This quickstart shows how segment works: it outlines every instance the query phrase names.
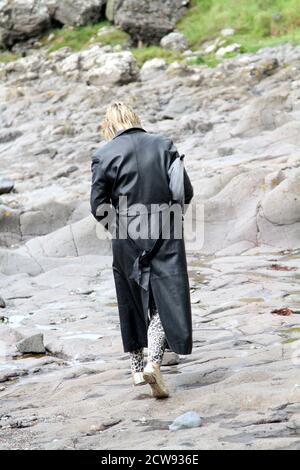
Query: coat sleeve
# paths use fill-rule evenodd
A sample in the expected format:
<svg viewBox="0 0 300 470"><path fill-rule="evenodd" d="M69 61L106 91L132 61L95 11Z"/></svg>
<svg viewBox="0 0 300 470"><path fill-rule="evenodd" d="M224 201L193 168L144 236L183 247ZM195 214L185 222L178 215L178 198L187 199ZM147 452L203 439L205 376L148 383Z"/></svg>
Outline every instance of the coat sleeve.
<svg viewBox="0 0 300 470"><path fill-rule="evenodd" d="M102 224L107 231L109 229L107 220L108 214L109 216L108 206L111 207L111 197L110 186L105 175L101 162L101 158L93 156L91 165L92 179L90 198L91 211L96 220Z"/></svg>
<svg viewBox="0 0 300 470"><path fill-rule="evenodd" d="M194 195L194 190L187 172L183 165L183 173L184 195L184 202L187 206L191 201ZM178 159L182 161L183 163L184 155L180 155L176 147L172 141L170 141L170 143L168 151L168 175L170 176L172 169L173 166L174 168L174 163Z"/></svg>

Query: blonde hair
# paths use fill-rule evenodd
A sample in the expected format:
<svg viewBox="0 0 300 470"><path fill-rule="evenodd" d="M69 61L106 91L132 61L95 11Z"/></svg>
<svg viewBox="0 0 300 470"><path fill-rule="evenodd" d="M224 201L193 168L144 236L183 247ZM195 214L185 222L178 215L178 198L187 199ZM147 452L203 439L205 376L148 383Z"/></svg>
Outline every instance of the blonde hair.
<svg viewBox="0 0 300 470"><path fill-rule="evenodd" d="M122 102L114 102L107 108L106 113L104 119L100 125L101 133L105 140L110 140L115 137L118 131L124 129L128 129L134 127L141 127L141 121L139 117L133 110L130 106Z"/></svg>

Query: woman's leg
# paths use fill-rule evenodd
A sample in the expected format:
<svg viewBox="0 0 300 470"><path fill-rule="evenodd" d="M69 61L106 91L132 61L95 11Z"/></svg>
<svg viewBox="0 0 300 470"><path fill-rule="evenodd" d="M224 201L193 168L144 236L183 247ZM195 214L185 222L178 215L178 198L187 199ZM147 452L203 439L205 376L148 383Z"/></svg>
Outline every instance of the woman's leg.
<svg viewBox="0 0 300 470"><path fill-rule="evenodd" d="M165 334L157 309L152 313L152 315L148 330L148 362L155 363L161 365L166 347L167 346L167 342Z"/></svg>
<svg viewBox="0 0 300 470"><path fill-rule="evenodd" d="M131 367L131 371L134 373L139 372L143 372L144 368L144 349L142 348L135 351L130 352Z"/></svg>
<svg viewBox="0 0 300 470"><path fill-rule="evenodd" d="M164 381L160 371L160 366L162 362L167 343L165 334L153 296L152 291L150 292L150 321L148 329L148 359L143 376L145 380L151 387L153 396L157 398L167 398L169 395L168 389Z"/></svg>

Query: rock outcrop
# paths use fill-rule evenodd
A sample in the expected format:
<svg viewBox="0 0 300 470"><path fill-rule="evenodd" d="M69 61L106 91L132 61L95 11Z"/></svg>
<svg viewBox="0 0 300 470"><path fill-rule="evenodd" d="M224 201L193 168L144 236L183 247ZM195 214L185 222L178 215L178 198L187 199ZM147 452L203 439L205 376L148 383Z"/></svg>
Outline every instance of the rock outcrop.
<svg viewBox="0 0 300 470"><path fill-rule="evenodd" d="M150 2L147 0L108 0L107 9L107 14L109 19L113 20L116 25L129 34L135 44L139 42L146 44L159 43L162 37L174 30L177 21L186 11L189 0L167 0L162 2L161 0L153 0Z"/></svg>
<svg viewBox="0 0 300 470"><path fill-rule="evenodd" d="M52 14L52 18L53 18L58 22L64 25L76 26L80 26L85 25L89 23L94 23L100 20L103 15L104 8L107 0L44 0L48 5Z"/></svg>
<svg viewBox="0 0 300 470"><path fill-rule="evenodd" d="M104 8L107 0L5 0L0 1L0 47L9 48L17 42L37 37L50 28L52 24L56 24L71 26L80 26L99 21L104 15Z"/></svg>
<svg viewBox="0 0 300 470"><path fill-rule="evenodd" d="M0 5L0 48L11 48L15 43L38 37L52 26L81 26L97 22L106 17L122 29L130 34L133 44L141 41L146 44L159 43L160 39L174 29L177 21L186 11L189 0L154 0L150 2L145 0L29 0L1 0Z"/></svg>
<svg viewBox="0 0 300 470"><path fill-rule="evenodd" d="M38 36L50 27L51 21L47 5L44 0L2 0L0 3L0 47L10 48L14 43Z"/></svg>

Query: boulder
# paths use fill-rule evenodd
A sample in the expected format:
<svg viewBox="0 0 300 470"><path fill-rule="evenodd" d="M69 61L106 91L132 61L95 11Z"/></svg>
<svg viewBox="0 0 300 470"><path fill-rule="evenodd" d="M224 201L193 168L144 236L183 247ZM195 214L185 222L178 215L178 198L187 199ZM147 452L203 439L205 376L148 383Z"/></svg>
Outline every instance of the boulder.
<svg viewBox="0 0 300 470"><path fill-rule="evenodd" d="M41 334L37 334L26 338L18 342L16 346L17 346L18 351L23 354L43 354L45 353L45 349L43 335Z"/></svg>
<svg viewBox="0 0 300 470"><path fill-rule="evenodd" d="M144 80L148 80L152 78L156 79L158 74L163 72L166 70L167 66L165 59L161 58L155 58L150 60L149 60L144 63L141 69L141 79Z"/></svg>
<svg viewBox="0 0 300 470"><path fill-rule="evenodd" d="M0 308L5 308L6 306L6 304L3 298L0 296Z"/></svg>
<svg viewBox="0 0 300 470"><path fill-rule="evenodd" d="M266 195L262 202L262 210L265 218L270 222L279 226L300 223L300 170L292 176L285 179Z"/></svg>
<svg viewBox="0 0 300 470"><path fill-rule="evenodd" d="M129 34L135 44L141 42L147 44L158 44L163 37L174 30L176 23L179 19L186 11L189 0L153 0L150 2L147 0L109 0L107 6L107 14L108 18L114 21L116 25Z"/></svg>
<svg viewBox="0 0 300 470"><path fill-rule="evenodd" d="M17 42L25 40L29 38L36 37L49 28L51 23L50 16L46 3L42 0L2 0L0 3L0 47L10 48Z"/></svg>
<svg viewBox="0 0 300 470"><path fill-rule="evenodd" d="M98 86L129 83L138 79L139 75L139 69L136 61L131 52L127 51L116 53L110 53L102 54L96 57L94 63L94 67L90 69L87 75L87 80L89 84Z"/></svg>
<svg viewBox="0 0 300 470"><path fill-rule="evenodd" d="M172 32L162 38L160 42L161 47L165 49L181 51L185 51L188 47L188 43L184 35L178 32Z"/></svg>
<svg viewBox="0 0 300 470"><path fill-rule="evenodd" d="M80 26L99 21L102 15L106 0L84 0L86 1L78 0L51 0L48 3L48 7L52 13L55 20L64 25L75 26Z"/></svg>

